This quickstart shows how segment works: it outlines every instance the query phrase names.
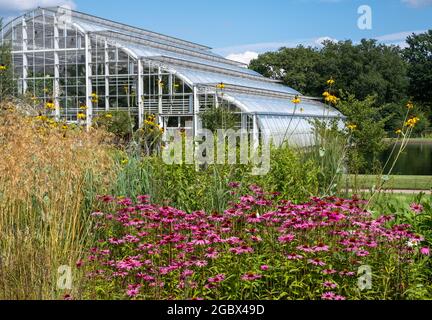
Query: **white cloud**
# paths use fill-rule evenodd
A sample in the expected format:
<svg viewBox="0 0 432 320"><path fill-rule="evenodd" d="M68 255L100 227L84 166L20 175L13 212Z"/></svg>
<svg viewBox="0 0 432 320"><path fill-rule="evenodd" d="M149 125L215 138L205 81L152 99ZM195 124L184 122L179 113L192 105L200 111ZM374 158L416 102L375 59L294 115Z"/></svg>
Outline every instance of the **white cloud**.
<svg viewBox="0 0 432 320"><path fill-rule="evenodd" d="M426 30L416 30L414 31L408 31L389 34L384 35L375 37L373 38L375 39L382 43L390 45L395 45L399 46L403 48L407 46L406 39L409 36L413 34L417 34L426 32Z"/></svg>
<svg viewBox="0 0 432 320"><path fill-rule="evenodd" d="M74 0L0 0L0 13L5 12L21 12L30 10L39 7L67 6L72 9L77 7Z"/></svg>
<svg viewBox="0 0 432 320"><path fill-rule="evenodd" d="M282 42L276 42L258 43L227 47L214 49L215 52L221 55L226 57L228 59L233 60L247 64L249 64L251 60L257 58L260 53L264 53L270 51L276 51L282 47L293 48L299 45L315 47L322 47L323 41L328 40L333 41L337 41L336 39L326 36L321 37Z"/></svg>
<svg viewBox="0 0 432 320"><path fill-rule="evenodd" d="M425 6L432 5L432 0L402 0L402 2L407 4L412 7L417 8L423 7Z"/></svg>
<svg viewBox="0 0 432 320"><path fill-rule="evenodd" d="M270 51L275 51L283 47L293 48L299 45L315 47L320 47L323 40L329 40L336 41L335 39L328 37L318 37L316 38L306 39L302 39L290 41L280 42L269 42L249 44L234 46L219 48L214 49L215 52L226 57L231 55L246 54L247 52L256 53L258 54Z"/></svg>
<svg viewBox="0 0 432 320"><path fill-rule="evenodd" d="M258 53L257 52L249 51L244 51L246 52L235 54L229 54L226 58L230 60L232 60L243 63L247 65L249 65L250 61L257 58L258 57Z"/></svg>
<svg viewBox="0 0 432 320"><path fill-rule="evenodd" d="M326 36L314 38L282 42L257 43L213 49L215 52L229 59L241 62L247 64L249 64L252 59L256 58L259 54L271 51L276 51L283 47L293 48L299 45L315 47L320 48L325 40L336 42L339 40ZM372 37L371 38L378 40L378 42L389 45L396 45L403 48L407 46L406 42L406 38L414 33L417 34L426 32L426 30L416 30L412 31L407 31ZM359 40L353 40L353 43L359 43Z"/></svg>

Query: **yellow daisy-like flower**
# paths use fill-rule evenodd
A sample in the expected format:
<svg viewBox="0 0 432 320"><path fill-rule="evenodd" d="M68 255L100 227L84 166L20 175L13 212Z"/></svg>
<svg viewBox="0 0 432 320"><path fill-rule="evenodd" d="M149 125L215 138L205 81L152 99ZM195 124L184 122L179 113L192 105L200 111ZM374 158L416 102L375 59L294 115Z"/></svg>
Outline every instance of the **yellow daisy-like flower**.
<svg viewBox="0 0 432 320"><path fill-rule="evenodd" d="M129 160L127 159L123 159L121 162L122 165L127 165L129 162Z"/></svg>
<svg viewBox="0 0 432 320"><path fill-rule="evenodd" d="M49 110L55 109L55 105L54 102L50 101L47 101L45 105L47 109L51 109Z"/></svg>
<svg viewBox="0 0 432 320"><path fill-rule="evenodd" d="M416 117L412 117L414 118L410 118L405 124L406 127L411 127L411 128L415 127L415 126L420 120L420 118Z"/></svg>
<svg viewBox="0 0 432 320"><path fill-rule="evenodd" d="M409 101L406 106L408 110L409 109L413 109L414 108L414 104L410 101Z"/></svg>
<svg viewBox="0 0 432 320"><path fill-rule="evenodd" d="M357 129L357 125L355 124L348 124L347 127L350 131L353 131Z"/></svg>
<svg viewBox="0 0 432 320"><path fill-rule="evenodd" d="M82 110L87 110L87 106L83 105L81 105L79 109Z"/></svg>
<svg viewBox="0 0 432 320"><path fill-rule="evenodd" d="M402 130L400 129L396 130L395 133L399 135L402 134Z"/></svg>
<svg viewBox="0 0 432 320"><path fill-rule="evenodd" d="M67 130L68 128L69 127L65 124L63 124L61 128L63 130Z"/></svg>
<svg viewBox="0 0 432 320"><path fill-rule="evenodd" d="M81 112L77 114L77 118L80 120L85 120L86 119L86 115L83 113Z"/></svg>
<svg viewBox="0 0 432 320"><path fill-rule="evenodd" d="M336 96L330 94L326 96L325 97L325 101L334 105L336 105L337 104L339 100Z"/></svg>
<svg viewBox="0 0 432 320"><path fill-rule="evenodd" d="M97 103L99 101L99 97L97 93L92 93L91 96L91 102L93 103Z"/></svg>
<svg viewBox="0 0 432 320"><path fill-rule="evenodd" d="M296 105L301 103L301 98L300 100L299 96L295 96L295 98L290 101L295 104L296 104Z"/></svg>
<svg viewBox="0 0 432 320"><path fill-rule="evenodd" d="M47 117L45 116L43 116L39 115L41 116L37 116L34 118L38 121L42 121L43 122L47 120Z"/></svg>
<svg viewBox="0 0 432 320"><path fill-rule="evenodd" d="M335 82L332 78L328 80L327 81L327 85L332 86Z"/></svg>
<svg viewBox="0 0 432 320"><path fill-rule="evenodd" d="M106 113L105 116L105 118L110 119L114 116L110 113Z"/></svg>
<svg viewBox="0 0 432 320"><path fill-rule="evenodd" d="M0 71L4 71L7 70L7 66L4 64L0 64Z"/></svg>
<svg viewBox="0 0 432 320"><path fill-rule="evenodd" d="M219 89L224 89L225 88L225 84L222 82L216 85L218 86L215 86Z"/></svg>
<svg viewBox="0 0 432 320"><path fill-rule="evenodd" d="M327 97L331 94L327 91L326 91L322 94L324 97Z"/></svg>

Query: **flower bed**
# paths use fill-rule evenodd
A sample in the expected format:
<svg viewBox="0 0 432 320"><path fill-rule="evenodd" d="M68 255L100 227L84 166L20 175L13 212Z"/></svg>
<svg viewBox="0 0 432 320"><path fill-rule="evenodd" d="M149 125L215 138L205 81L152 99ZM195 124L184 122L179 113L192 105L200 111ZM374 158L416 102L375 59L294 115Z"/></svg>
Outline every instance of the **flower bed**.
<svg viewBox="0 0 432 320"><path fill-rule="evenodd" d="M251 186L249 195L236 195L237 200L223 213L208 213L201 211L187 213L175 208L151 204L148 196L140 196L135 204L131 199L108 196L100 197L102 212L92 213L96 220L96 231L101 238L85 260L77 263L89 273L89 298L132 299L325 299L332 300L355 299L398 299L408 297L410 290L422 281L419 271L424 265L428 251L419 249L423 238L413 233L408 224L395 224L393 215L374 216L362 208L364 202L356 198L351 199L329 198L323 199L313 198L307 203L299 204L278 200L275 194L268 194L256 186ZM371 277L366 273L361 270L371 270Z"/></svg>

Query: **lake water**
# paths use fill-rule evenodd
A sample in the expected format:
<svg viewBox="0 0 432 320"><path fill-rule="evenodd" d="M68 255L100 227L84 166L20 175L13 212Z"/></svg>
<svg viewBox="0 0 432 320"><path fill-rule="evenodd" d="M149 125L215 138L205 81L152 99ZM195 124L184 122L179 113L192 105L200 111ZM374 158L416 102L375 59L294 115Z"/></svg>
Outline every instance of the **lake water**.
<svg viewBox="0 0 432 320"><path fill-rule="evenodd" d="M419 143L415 142L408 145L405 150L400 156L391 174L410 175L432 175L432 143L423 143ZM392 145L381 155L381 160L384 165L392 151L393 145ZM400 145L399 143L396 147L395 152L386 169L388 171L399 149Z"/></svg>

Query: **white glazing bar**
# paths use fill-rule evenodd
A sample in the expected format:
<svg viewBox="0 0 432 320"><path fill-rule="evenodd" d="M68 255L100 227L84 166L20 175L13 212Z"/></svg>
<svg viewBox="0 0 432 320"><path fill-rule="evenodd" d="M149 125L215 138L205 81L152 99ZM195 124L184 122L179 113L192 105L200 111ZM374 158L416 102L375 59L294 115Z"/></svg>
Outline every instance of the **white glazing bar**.
<svg viewBox="0 0 432 320"><path fill-rule="evenodd" d="M219 108L219 98L217 93L214 95L215 99L215 107L218 108Z"/></svg>
<svg viewBox="0 0 432 320"><path fill-rule="evenodd" d="M58 20L56 15L54 15L54 77L53 94L55 109L55 117L57 121L60 119L60 106L59 102L60 90L60 70L59 55L58 51L59 47L59 37Z"/></svg>
<svg viewBox="0 0 432 320"><path fill-rule="evenodd" d="M86 108L87 106L86 113L86 123L88 130L91 126L92 122L93 111L93 107L91 98L92 92L92 82L91 77L92 73L91 66L91 46L90 37L88 33L86 33L85 36L85 63L86 69L85 67L86 81Z"/></svg>
<svg viewBox="0 0 432 320"><path fill-rule="evenodd" d="M23 60L22 71L22 94L25 94L27 91L28 83L27 85L28 71L28 60L27 53L28 45L27 24L24 16L22 19L22 49L23 53L22 56Z"/></svg>
<svg viewBox="0 0 432 320"><path fill-rule="evenodd" d="M104 45L105 73L105 110L108 112L110 110L109 99L109 73L110 75L109 66L109 61L108 42L106 41L105 40Z"/></svg>
<svg viewBox="0 0 432 320"><path fill-rule="evenodd" d="M199 116L200 106L198 96L198 90L196 86L194 86L193 89L193 129L195 138L198 134L198 130L200 129L200 121Z"/></svg>
<svg viewBox="0 0 432 320"><path fill-rule="evenodd" d="M12 53L12 60L11 62L12 66L12 70L13 88L13 93L15 93L15 85L17 85L17 90L19 90L19 81L18 84L16 80L15 69L15 58L13 52ZM11 47L13 51L13 47L17 44L15 44L15 23L16 22L12 21L11 32Z"/></svg>
<svg viewBox="0 0 432 320"><path fill-rule="evenodd" d="M259 146L259 133L258 122L258 118L257 114L254 114L253 117L253 134L252 132L253 138L253 145L255 151Z"/></svg>
<svg viewBox="0 0 432 320"><path fill-rule="evenodd" d="M52 52L53 49L43 49L31 50L32 49L24 51L27 53L36 53L34 54L41 53L47 53ZM75 52L80 49L74 48L59 48L58 52ZM25 52L22 50L13 50L12 53L17 54L22 54Z"/></svg>
<svg viewBox="0 0 432 320"><path fill-rule="evenodd" d="M163 117L162 119L163 109L163 103L162 96L163 92L162 75L161 67L158 67L158 123L162 125Z"/></svg>
<svg viewBox="0 0 432 320"><path fill-rule="evenodd" d="M137 90L138 104L138 112L139 128L143 127L144 121L144 94L143 73L143 67L142 60L138 59L138 73L137 71L138 77L138 81L137 86L138 86Z"/></svg>
<svg viewBox="0 0 432 320"><path fill-rule="evenodd" d="M244 130L248 129L247 126L247 119L248 115L244 113L241 113L241 129L246 129Z"/></svg>

